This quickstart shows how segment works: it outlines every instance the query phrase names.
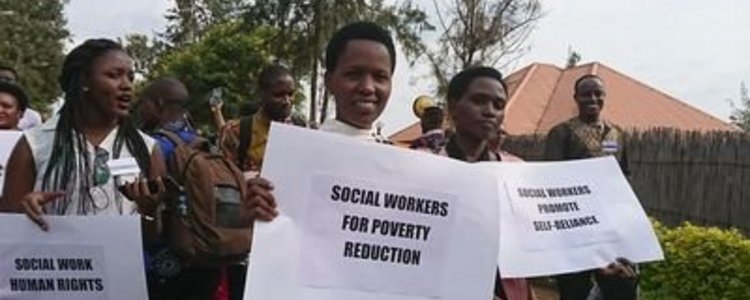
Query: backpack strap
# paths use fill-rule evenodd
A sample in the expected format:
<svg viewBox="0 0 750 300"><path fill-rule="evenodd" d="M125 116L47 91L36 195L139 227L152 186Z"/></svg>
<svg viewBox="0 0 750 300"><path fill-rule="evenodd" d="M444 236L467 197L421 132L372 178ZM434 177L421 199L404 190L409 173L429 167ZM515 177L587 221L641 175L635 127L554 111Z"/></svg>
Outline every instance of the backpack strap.
<svg viewBox="0 0 750 300"><path fill-rule="evenodd" d="M185 142L176 134L163 129L160 129L155 132L155 134L160 135L165 137L169 140L175 145L178 146L184 146Z"/></svg>
<svg viewBox="0 0 750 300"><path fill-rule="evenodd" d="M240 119L240 129L239 144L237 156L238 160L238 166L242 167L245 163L248 158L247 151L251 143L252 131L253 115L249 116L245 116Z"/></svg>

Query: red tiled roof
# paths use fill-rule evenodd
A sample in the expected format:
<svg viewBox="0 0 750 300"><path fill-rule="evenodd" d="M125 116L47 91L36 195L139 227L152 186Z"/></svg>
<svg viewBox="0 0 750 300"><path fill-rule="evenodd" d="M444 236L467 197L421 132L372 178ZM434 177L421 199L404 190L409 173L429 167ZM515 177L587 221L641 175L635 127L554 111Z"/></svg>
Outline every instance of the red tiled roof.
<svg viewBox="0 0 750 300"><path fill-rule="evenodd" d="M604 80L607 90L603 115L605 119L625 129L644 130L657 127L663 127L702 131L733 131L737 129L730 124L708 114L658 90L597 62L566 69L548 64L534 63L506 77L510 97L506 110L505 129L513 135L540 133L544 134L557 124L577 115L577 110L573 97L573 87L575 80L586 74L597 74ZM398 143L410 142L422 133L418 122L390 136L391 140Z"/></svg>

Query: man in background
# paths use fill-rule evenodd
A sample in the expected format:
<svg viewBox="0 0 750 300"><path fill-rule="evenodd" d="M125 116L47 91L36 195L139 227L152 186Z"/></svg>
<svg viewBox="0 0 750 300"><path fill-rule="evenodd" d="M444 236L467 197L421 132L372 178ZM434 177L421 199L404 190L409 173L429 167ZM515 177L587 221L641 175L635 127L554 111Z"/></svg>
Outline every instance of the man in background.
<svg viewBox="0 0 750 300"><path fill-rule="evenodd" d="M545 147L545 159L553 161L568 160L598 157L609 155L615 156L620 164L623 173L629 175L629 170L622 131L602 118L601 113L605 103L606 91L604 81L596 75L589 74L581 77L574 83L574 98L578 107L579 115L552 128L547 137ZM636 300L637 288L637 280L633 265L625 259L619 259L615 263L604 269L592 270L560 275L556 277L561 300L586 300L592 292L593 283L596 282L597 299L610 300Z"/></svg>
<svg viewBox="0 0 750 300"><path fill-rule="evenodd" d="M238 120L232 120L227 122L220 131L217 143L227 157L231 160L244 172L259 172L261 168L271 123L276 122L291 124L305 127L307 122L292 114L292 101L296 92L296 83L290 70L283 65L273 65L262 70L259 76L259 101L260 105L256 112L250 116L243 117Z"/></svg>

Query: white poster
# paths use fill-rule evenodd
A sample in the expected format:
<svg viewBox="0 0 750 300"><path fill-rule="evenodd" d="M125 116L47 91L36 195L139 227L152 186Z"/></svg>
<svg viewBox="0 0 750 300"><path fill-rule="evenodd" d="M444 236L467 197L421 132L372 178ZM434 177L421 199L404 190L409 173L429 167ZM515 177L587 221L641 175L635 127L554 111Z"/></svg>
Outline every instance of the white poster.
<svg viewBox="0 0 750 300"><path fill-rule="evenodd" d="M440 297L440 290L433 285L441 280L455 214L456 196L392 183L358 180L321 174L313 177L311 196L302 220L306 225L301 228L301 250L306 252L306 259L302 260L300 278L304 285L325 288L336 287L395 294ZM410 284L403 284L413 278L421 279Z"/></svg>
<svg viewBox="0 0 750 300"><path fill-rule="evenodd" d="M0 196L2 196L5 178L5 174L8 160L17 142L23 134L21 131L0 130Z"/></svg>
<svg viewBox="0 0 750 300"><path fill-rule="evenodd" d="M0 214L0 299L31 300L57 299L64 300L104 300L147 299L139 218L134 216L119 217L72 216L68 217L50 216L45 217L51 227L46 233L22 214Z"/></svg>
<svg viewBox="0 0 750 300"><path fill-rule="evenodd" d="M649 262L663 259L663 254L650 223L615 159L610 157L558 162L543 162L515 164L484 164L495 168L498 173L500 194L500 217L501 221L499 262L501 274L507 277L529 277L558 274L605 267L619 257L627 258L634 262Z"/></svg>
<svg viewBox="0 0 750 300"><path fill-rule="evenodd" d="M264 162L263 176L273 183L280 214L273 222L256 222L245 295L245 299L367 300L450 299L485 300L492 298L498 247L498 198L497 179L492 171L446 158L311 130L273 124Z"/></svg>

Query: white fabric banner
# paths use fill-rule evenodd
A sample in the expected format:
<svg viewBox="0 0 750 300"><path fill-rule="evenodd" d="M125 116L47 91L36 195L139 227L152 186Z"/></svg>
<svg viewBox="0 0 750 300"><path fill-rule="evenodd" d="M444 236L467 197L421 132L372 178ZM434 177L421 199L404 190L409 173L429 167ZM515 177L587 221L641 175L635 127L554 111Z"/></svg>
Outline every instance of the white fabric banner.
<svg viewBox="0 0 750 300"><path fill-rule="evenodd" d="M368 300L447 299L492 300L499 235L497 180L491 171L446 158L374 143L369 143L342 136L283 125L273 124L262 175L274 184L280 215L270 223L256 222L245 299Z"/></svg>
<svg viewBox="0 0 750 300"><path fill-rule="evenodd" d="M114 300L147 299L139 217L133 216L101 217L95 216L44 216L51 227L47 233L43 231L25 216L20 214L0 214L0 299L29 300L55 299L60 300Z"/></svg>

